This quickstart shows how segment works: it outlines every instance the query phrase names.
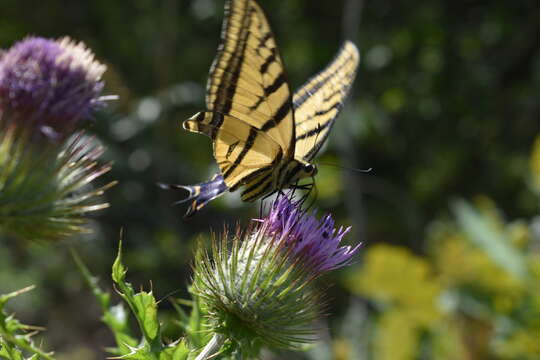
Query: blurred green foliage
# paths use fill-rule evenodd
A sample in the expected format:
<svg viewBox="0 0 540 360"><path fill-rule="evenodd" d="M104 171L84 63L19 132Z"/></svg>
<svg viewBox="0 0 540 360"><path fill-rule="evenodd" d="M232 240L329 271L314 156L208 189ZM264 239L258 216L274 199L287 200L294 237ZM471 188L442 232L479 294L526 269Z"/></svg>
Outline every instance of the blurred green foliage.
<svg viewBox="0 0 540 360"><path fill-rule="evenodd" d="M508 268L526 267L525 273L532 276L529 261L538 240L529 221L538 213L539 161L532 161L535 171L529 172L529 152L540 129L540 5L535 0L378 1L356 0L320 1L295 0L279 1L259 0L270 18L293 89L329 62L344 36L355 40L363 56L353 95L338 121L320 162L355 168L374 168L370 174L358 174L330 166L319 166L317 208L336 213L341 224L351 223L356 235L349 238L350 243L365 242L367 258L356 265L360 275L369 270L371 246L394 255L384 268L400 276L413 270L409 281L418 294L398 305L373 309L357 298L360 293L376 304L387 301L379 293L362 290L335 275L344 285L335 287L329 305L329 332L337 341L323 343L309 357L345 359L374 350L381 360L392 349L416 357L429 331L432 351L455 351L452 358L463 359L458 351L475 351L471 358L528 358L520 353L538 328L534 324L510 323L488 348L483 347L493 334L493 327L515 316L503 314L535 309L524 301L535 297ZM187 222L181 218L185 208L170 205L184 194L159 190L155 182L188 184L205 180L216 170L209 140L181 130L180 122L203 107L204 83L218 43L224 2L215 0L174 0L94 1L64 0L34 1L0 0L0 47L6 48L28 34L50 37L68 36L85 41L108 66L106 93L121 96L106 112L98 115L90 127L107 149L104 161L114 160L114 169L101 180L103 185L115 179L120 183L107 193L111 208L95 216L94 234L53 245L26 244L4 237L0 249L0 293L6 293L36 283L36 290L7 305L27 322L47 327L48 347L58 350L58 359L102 359L99 349L113 344L112 336L99 321L100 311L65 249L74 245L106 287L120 229L125 228L124 260L130 267L130 283L143 284L153 283L155 298L186 297L194 239L209 229L257 217L259 204L241 205L237 195L229 195L210 204L202 213ZM471 200L480 194L488 194L503 219L526 219L524 225L501 220L486 239L477 238L468 221L494 222L483 206L450 206L454 197ZM452 311L425 305L429 294L454 304L456 300L441 295L449 290L470 295L472 314L455 315ZM502 243L512 230L527 235L526 245ZM163 301L164 318L178 316L172 305ZM494 233L503 255L494 255L489 243ZM521 265L502 265L509 247L513 256ZM163 329L165 336L176 339L179 329ZM443 259L452 250L460 255ZM399 349L394 345L397 338L404 343ZM381 294L387 288L380 279ZM405 325L415 331L401 331Z"/></svg>

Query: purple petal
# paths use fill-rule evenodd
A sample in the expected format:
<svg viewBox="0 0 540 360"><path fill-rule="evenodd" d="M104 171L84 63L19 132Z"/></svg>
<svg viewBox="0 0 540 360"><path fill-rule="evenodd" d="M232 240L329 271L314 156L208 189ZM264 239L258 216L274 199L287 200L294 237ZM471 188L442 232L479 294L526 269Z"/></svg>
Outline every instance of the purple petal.
<svg viewBox="0 0 540 360"><path fill-rule="evenodd" d="M317 274L336 269L347 265L359 248L360 244L352 248L348 246L340 246L341 239L350 231L351 227L336 229L334 221L330 213L319 220L315 217L315 213L309 214L301 208L299 203L292 200L289 196L279 194L273 203L267 216L262 221L266 227L268 233L280 241L285 241L288 250L292 256L299 258Z"/></svg>

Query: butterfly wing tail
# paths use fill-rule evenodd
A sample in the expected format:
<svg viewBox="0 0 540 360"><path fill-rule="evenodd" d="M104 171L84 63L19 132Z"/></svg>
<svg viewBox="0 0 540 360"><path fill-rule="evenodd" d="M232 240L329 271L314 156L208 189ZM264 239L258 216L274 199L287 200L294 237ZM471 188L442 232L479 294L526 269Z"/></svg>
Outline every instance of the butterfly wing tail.
<svg viewBox="0 0 540 360"><path fill-rule="evenodd" d="M216 132L221 126L224 120L224 115L218 112L199 112L194 115L188 119L183 122L183 128L189 131L206 135L213 139L215 138Z"/></svg>
<svg viewBox="0 0 540 360"><path fill-rule="evenodd" d="M191 201L191 204L188 208L184 217L190 217L192 216L206 205L210 201L222 195L228 189L221 174L215 174L210 181L192 185L182 185L160 184L158 185L165 189L181 189L185 190L189 193L187 197L174 203L174 205Z"/></svg>

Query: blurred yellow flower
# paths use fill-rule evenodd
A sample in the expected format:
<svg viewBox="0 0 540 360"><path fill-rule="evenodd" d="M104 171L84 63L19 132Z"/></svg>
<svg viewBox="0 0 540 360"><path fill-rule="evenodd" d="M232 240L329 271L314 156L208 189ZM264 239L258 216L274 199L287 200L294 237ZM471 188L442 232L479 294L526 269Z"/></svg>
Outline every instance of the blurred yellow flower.
<svg viewBox="0 0 540 360"><path fill-rule="evenodd" d="M530 309L538 314L535 325L540 328L540 272L540 254L537 253L529 256L528 261L529 269L531 276L531 283L528 289L530 293L531 298Z"/></svg>
<svg viewBox="0 0 540 360"><path fill-rule="evenodd" d="M440 314L436 303L441 290L439 284L432 275L432 269L428 262L424 259L411 253L406 248L382 244L373 246L366 253L364 266L349 279L349 284L352 291L383 303L400 307L407 312L409 318L418 324L427 326L439 318Z"/></svg>
<svg viewBox="0 0 540 360"><path fill-rule="evenodd" d="M495 347L496 353L500 355L504 359L536 360L540 359L540 328L522 328L517 331L507 339L497 343Z"/></svg>
<svg viewBox="0 0 540 360"><path fill-rule="evenodd" d="M474 360L468 352L464 342L462 330L457 321L450 317L439 323L433 330L431 335L432 339L432 353L431 360Z"/></svg>
<svg viewBox="0 0 540 360"><path fill-rule="evenodd" d="M492 224L494 228L502 232L506 233L511 240L513 245L521 249L527 245L530 237L528 226L524 221L518 220L508 223L505 220L495 202L489 197L484 195L480 195L474 198L474 203L479 211L484 217L487 220Z"/></svg>
<svg viewBox="0 0 540 360"><path fill-rule="evenodd" d="M417 358L420 337L418 325L409 315L406 311L396 310L391 310L384 313L378 323L378 327L374 339L374 359L379 360L413 360Z"/></svg>
<svg viewBox="0 0 540 360"><path fill-rule="evenodd" d="M493 227L499 230L499 231L503 231L505 227L505 221L496 204L491 198L485 195L479 195L474 198L474 204L477 210L483 215L485 219L489 221Z"/></svg>
<svg viewBox="0 0 540 360"><path fill-rule="evenodd" d="M524 221L519 221L519 220L511 223L507 226L506 230L514 246L520 249L525 249L528 244L529 244L531 236L529 229L527 225Z"/></svg>
<svg viewBox="0 0 540 360"><path fill-rule="evenodd" d="M351 358L351 345L347 340L343 339L335 339L332 343L333 353L334 357L332 357L336 360L350 360Z"/></svg>
<svg viewBox="0 0 540 360"><path fill-rule="evenodd" d="M466 240L463 234L456 233L443 239L439 239L433 249L433 255L435 259L436 268L439 274L441 283L446 287L454 287L473 286L480 292L491 294L493 298L493 306L499 311L505 313L510 311L519 305L524 293L524 284L513 276L495 264L489 256Z"/></svg>

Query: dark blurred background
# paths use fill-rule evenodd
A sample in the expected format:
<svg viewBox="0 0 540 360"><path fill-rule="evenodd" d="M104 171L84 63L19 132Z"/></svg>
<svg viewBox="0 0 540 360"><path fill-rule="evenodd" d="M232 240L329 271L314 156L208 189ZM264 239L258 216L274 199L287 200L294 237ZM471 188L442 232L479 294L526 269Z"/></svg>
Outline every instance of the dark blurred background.
<svg viewBox="0 0 540 360"><path fill-rule="evenodd" d="M345 37L352 39L361 50L361 63L351 98L340 117L318 162L352 168L374 168L370 173L360 174L331 165L319 165L317 209L335 214L338 224L354 226L348 243L365 243L364 254L377 244L388 243L427 265L429 276L445 294L461 287L442 282L435 244L429 241L435 223L456 227L451 201L458 197L474 203L479 197L496 209L501 223L522 218L528 235L539 208L529 158L540 129L540 3L533 0L376 1L362 0L309 1L305 0L259 1L269 17L293 90L328 63ZM106 94L120 95L89 127L107 148L104 161L114 161L113 170L101 179L102 184L115 179L120 183L106 194L112 207L93 216L93 234L54 244L27 244L3 238L0 253L0 294L36 283L37 289L14 302L10 308L25 322L46 327L45 341L63 359L101 359L106 356L103 348L112 344L112 337L100 320L97 304L71 260L68 249L74 246L106 289L111 289L110 268L116 252L121 227L125 230L125 263L129 268L129 280L136 286L153 287L165 317L174 315L166 297L187 297L193 241L226 224L245 223L258 215L258 205L242 204L235 193L213 202L191 220L181 219L186 206L170 206L186 194L158 189L156 182L190 184L206 180L216 169L208 139L182 130L181 121L202 109L207 74L217 48L223 13L223 0L144 0L122 1L96 0L0 0L0 47L5 48L28 35L56 38L66 35L85 42L108 67ZM481 321L491 325L478 331L489 339L472 345L463 340L464 355L434 355L430 341L435 324L409 327L406 319L394 344L401 349L406 334L415 333L414 352L387 355L378 335L392 343L391 333L384 333L385 309L371 291L356 286L366 271L360 255L349 270L328 276L322 284L331 285L329 333L318 354L297 355L317 359L438 359L540 359L540 352L523 355L493 347L496 309ZM529 245L519 249L527 257L534 253ZM448 311L443 306L440 312L447 322ZM413 266L403 266L405 275ZM457 330L457 340L465 337ZM178 336L171 326L171 337Z"/></svg>

